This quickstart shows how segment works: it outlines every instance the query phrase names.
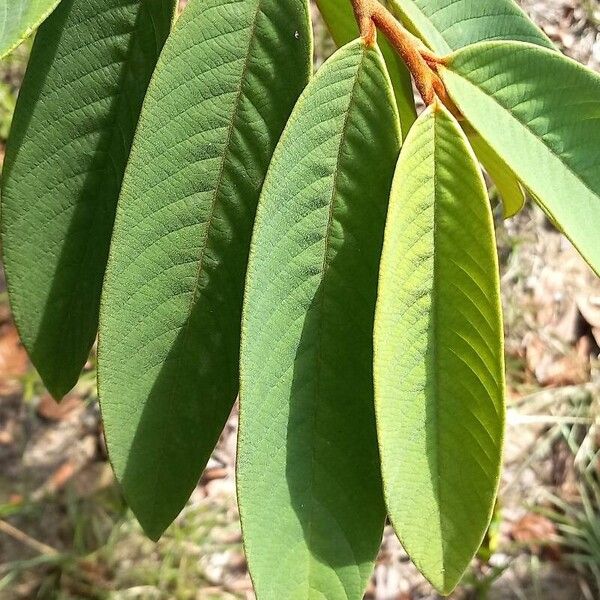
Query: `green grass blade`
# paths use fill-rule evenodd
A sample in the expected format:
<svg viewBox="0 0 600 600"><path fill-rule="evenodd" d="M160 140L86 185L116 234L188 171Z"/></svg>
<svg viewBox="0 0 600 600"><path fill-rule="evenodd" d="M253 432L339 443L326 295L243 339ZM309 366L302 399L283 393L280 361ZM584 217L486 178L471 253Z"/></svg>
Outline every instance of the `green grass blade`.
<svg viewBox="0 0 600 600"><path fill-rule="evenodd" d="M403 137L405 137L416 118L416 111L411 77L405 65L381 33L378 37L378 43L384 57L391 80L398 109ZM340 47L357 38L359 34L350 0L317 0L317 5L336 44Z"/></svg>
<svg viewBox="0 0 600 600"><path fill-rule="evenodd" d="M159 52L171 26L175 3L171 0L64 0L38 31L18 101L7 148L2 184L2 242L11 304L21 338L50 393L58 400L75 384L96 336L100 295L119 190L143 98Z"/></svg>
<svg viewBox="0 0 600 600"><path fill-rule="evenodd" d="M518 42L487 42L461 50L451 56L441 74L451 96L461 111L485 141L509 167L571 241L594 270L600 274L600 153L600 76L592 71L558 53L532 45Z"/></svg>
<svg viewBox="0 0 600 600"><path fill-rule="evenodd" d="M249 263L242 330L238 494L247 557L258 597L264 600L323 598L330 600L361 600L381 539L385 515L379 469L372 390L372 332L378 268L388 196L401 138L391 88L380 52L357 40L339 50L322 68L298 102L276 150L260 200Z"/></svg>
<svg viewBox="0 0 600 600"><path fill-rule="evenodd" d="M423 40L434 52L443 55L475 43L488 40L513 40L526 42L553 49L553 44L543 32L532 22L518 5L512 0L390 0L392 9L409 29Z"/></svg>
<svg viewBox="0 0 600 600"><path fill-rule="evenodd" d="M0 0L0 59L7 55L29 36L51 13L61 0Z"/></svg>
<svg viewBox="0 0 600 600"><path fill-rule="evenodd" d="M240 324L244 277L256 204L271 155L296 100L309 79L312 43L306 0L191 0L175 27L163 51L145 101L120 198L102 300L99 349L99 393L110 457L128 502L148 534L156 539L185 504L217 441L237 395Z"/></svg>
<svg viewBox="0 0 600 600"><path fill-rule="evenodd" d="M419 118L404 144L393 183L381 267L375 327L375 392L378 430L386 503L395 530L415 564L439 591L449 593L457 584L482 541L493 511L500 469L504 419L503 384L504 380L503 337L499 291L499 277L491 212L479 166L462 130L445 108L432 106Z"/></svg>

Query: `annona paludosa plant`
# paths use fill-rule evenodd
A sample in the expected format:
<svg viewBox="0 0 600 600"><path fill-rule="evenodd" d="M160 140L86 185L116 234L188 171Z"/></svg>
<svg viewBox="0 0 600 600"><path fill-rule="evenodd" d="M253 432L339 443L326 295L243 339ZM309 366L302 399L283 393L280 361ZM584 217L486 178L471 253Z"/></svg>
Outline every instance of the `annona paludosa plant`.
<svg viewBox="0 0 600 600"><path fill-rule="evenodd" d="M528 195L539 204L598 274L600 270L600 76L562 56L511 0L318 0L318 7L340 49L313 75L309 0L191 0L178 18L173 0L0 0L0 53L6 53L41 20L14 118L2 178L2 242L11 303L22 340L49 391L59 400L75 384L98 332L98 387L109 456L126 499L150 538L158 539L186 502L208 459L239 392L238 499L249 566L259 600L305 599L360 600L380 543L386 514L417 567L442 594L452 592L481 542L494 506L500 470L505 412L503 334L493 221L481 166L500 189L505 217L518 213ZM417 117L412 83L426 106Z"/></svg>

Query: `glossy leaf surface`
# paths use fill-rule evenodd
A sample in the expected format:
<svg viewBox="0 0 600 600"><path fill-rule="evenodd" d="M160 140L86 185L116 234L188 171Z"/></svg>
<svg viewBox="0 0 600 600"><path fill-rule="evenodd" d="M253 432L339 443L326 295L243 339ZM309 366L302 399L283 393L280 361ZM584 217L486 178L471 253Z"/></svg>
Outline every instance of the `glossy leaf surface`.
<svg viewBox="0 0 600 600"><path fill-rule="evenodd" d="M60 0L0 0L0 59L14 49L32 33L50 14L58 4Z"/></svg>
<svg viewBox="0 0 600 600"><path fill-rule="evenodd" d="M246 551L258 598L264 600L323 598L330 600L361 600L381 539L385 515L379 471L372 388L372 332L378 268L387 203L400 138L391 87L379 51L357 40L339 50L321 69L298 102L276 150L261 196L248 271L242 334L239 449L238 458L238 494Z"/></svg>
<svg viewBox="0 0 600 600"><path fill-rule="evenodd" d="M2 182L2 235L4 258L12 309L23 342L49 391L59 399L75 384L96 336L101 286L107 258L117 198L143 98L159 52L171 26L174 7L173 0L64 0L38 31L18 101L8 144Z"/></svg>
<svg viewBox="0 0 600 600"><path fill-rule="evenodd" d="M528 44L513 42L488 42L464 49L451 56L446 67L440 71L451 96L461 111L481 136L510 168L563 231L595 271L600 274L600 161L600 75L557 53Z"/></svg>
<svg viewBox="0 0 600 600"><path fill-rule="evenodd" d="M156 539L184 506L217 441L237 395L240 328L243 285L256 204L271 155L296 100L308 80L312 50L307 5L304 0L191 0L175 27L163 51L145 101L120 198L102 302L99 351L99 391L109 453L126 498L147 533Z"/></svg>
<svg viewBox="0 0 600 600"><path fill-rule="evenodd" d="M428 108L416 122L404 144L393 183L382 258L375 328L375 396L386 505L395 530L415 564L437 589L447 594L455 587L483 539L493 508L500 470L504 417L503 391L504 385L503 338L499 292L499 277L491 212L480 168L461 128L444 107Z"/></svg>

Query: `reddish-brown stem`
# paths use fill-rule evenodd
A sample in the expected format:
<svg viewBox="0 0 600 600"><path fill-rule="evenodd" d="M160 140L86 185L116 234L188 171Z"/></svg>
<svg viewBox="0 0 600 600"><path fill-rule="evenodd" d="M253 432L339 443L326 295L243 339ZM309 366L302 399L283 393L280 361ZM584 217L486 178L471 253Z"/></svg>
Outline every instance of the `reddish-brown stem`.
<svg viewBox="0 0 600 600"><path fill-rule="evenodd" d="M412 75L419 93L427 105L431 104L437 96L454 114L458 114L457 109L447 95L446 89L437 72L437 67L445 61L427 49L422 42L416 38L405 29L385 6L377 0L351 0L354 12L359 28L361 36L367 45L373 45L376 40L376 29L380 29L404 62Z"/></svg>
<svg viewBox="0 0 600 600"><path fill-rule="evenodd" d="M372 18L370 3L364 0L351 0L352 5L356 21L359 27L359 32L366 45L370 46L374 45L376 41L376 28Z"/></svg>
<svg viewBox="0 0 600 600"><path fill-rule="evenodd" d="M433 83L433 73L404 30L397 22L388 12L382 4L368 0L372 10L371 17L374 24L383 33L400 56L413 76L418 91L427 105L432 104L435 94Z"/></svg>

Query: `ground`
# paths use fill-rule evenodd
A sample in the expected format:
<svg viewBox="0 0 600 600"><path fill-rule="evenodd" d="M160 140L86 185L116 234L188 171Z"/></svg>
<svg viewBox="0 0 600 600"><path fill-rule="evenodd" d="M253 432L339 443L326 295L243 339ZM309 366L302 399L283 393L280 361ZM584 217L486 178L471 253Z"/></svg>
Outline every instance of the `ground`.
<svg viewBox="0 0 600 600"><path fill-rule="evenodd" d="M156 545L147 539L123 503L107 461L97 403L93 353L79 384L59 406L49 397L29 363L13 326L4 285L0 278L0 599L59 598L163 599L254 598L244 558L235 495L234 467L237 414L235 408L212 459L184 511ZM600 453L600 283L570 245L530 203L518 217L497 224L505 318L509 409L504 470L496 513L482 549L453 598L589 600L600 597L600 487L598 480L598 457ZM600 11L596 0L523 0L522 5L567 54L600 70ZM438 597L415 569L388 526L366 598L373 600L433 599ZM28 52L27 43L2 65L0 95L0 139L6 139L15 96ZM321 24L316 22L317 64L333 48Z"/></svg>

